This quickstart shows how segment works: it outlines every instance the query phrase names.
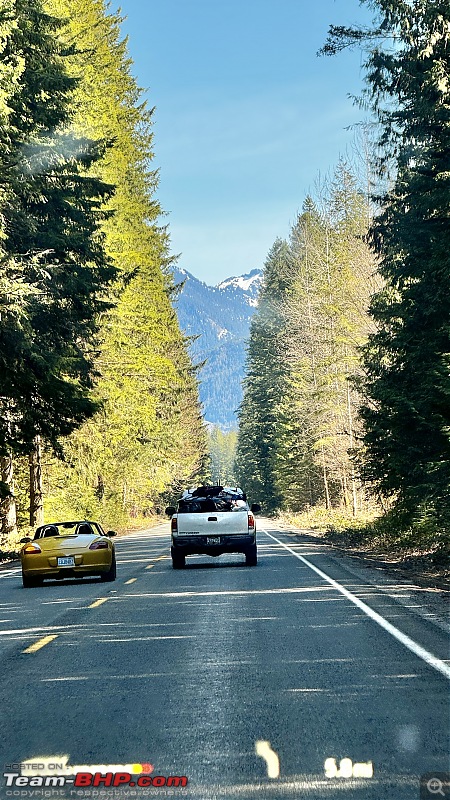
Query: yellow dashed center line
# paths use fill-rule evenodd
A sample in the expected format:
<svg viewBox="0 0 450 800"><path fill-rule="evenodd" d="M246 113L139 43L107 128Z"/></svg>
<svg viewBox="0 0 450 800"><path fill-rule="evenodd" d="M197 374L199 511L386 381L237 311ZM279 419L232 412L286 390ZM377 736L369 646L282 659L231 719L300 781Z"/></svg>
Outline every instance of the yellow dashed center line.
<svg viewBox="0 0 450 800"><path fill-rule="evenodd" d="M87 607L89 608L95 608L101 605L106 602L110 598L100 598L92 603L92 604Z"/></svg>
<svg viewBox="0 0 450 800"><path fill-rule="evenodd" d="M136 579L138 578L133 578L129 579L129 580L125 582L125 585L128 585L133 583L138 580Z"/></svg>
<svg viewBox="0 0 450 800"><path fill-rule="evenodd" d="M148 569L146 570L154 568L155 565L153 564L149 565L145 568Z"/></svg>
<svg viewBox="0 0 450 800"><path fill-rule="evenodd" d="M166 556L161 556L157 558L154 560L156 561L164 560L168 557Z"/></svg>
<svg viewBox="0 0 450 800"><path fill-rule="evenodd" d="M48 635L38 640L23 651L22 652L26 654L34 653L36 652L57 638L59 634L54 635Z"/></svg>

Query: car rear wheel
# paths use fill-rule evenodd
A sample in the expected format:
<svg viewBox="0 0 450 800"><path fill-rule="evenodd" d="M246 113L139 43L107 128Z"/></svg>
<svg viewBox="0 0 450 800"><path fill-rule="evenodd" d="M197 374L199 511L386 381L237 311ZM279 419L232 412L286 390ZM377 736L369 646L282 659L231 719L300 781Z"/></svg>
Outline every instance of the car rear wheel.
<svg viewBox="0 0 450 800"><path fill-rule="evenodd" d="M173 569L182 569L185 567L186 559L185 555L180 554L172 552L172 561Z"/></svg>
<svg viewBox="0 0 450 800"><path fill-rule="evenodd" d="M22 573L22 579L23 587L26 588L33 588L42 585L44 579L40 578L29 577Z"/></svg>
<svg viewBox="0 0 450 800"><path fill-rule="evenodd" d="M116 577L116 562L115 555L113 555L110 569L106 572L101 574L101 581L106 582L108 582L115 581Z"/></svg>
<svg viewBox="0 0 450 800"><path fill-rule="evenodd" d="M257 564L257 549L256 545L254 545L246 551L245 555L246 561L246 565L249 566L256 566Z"/></svg>

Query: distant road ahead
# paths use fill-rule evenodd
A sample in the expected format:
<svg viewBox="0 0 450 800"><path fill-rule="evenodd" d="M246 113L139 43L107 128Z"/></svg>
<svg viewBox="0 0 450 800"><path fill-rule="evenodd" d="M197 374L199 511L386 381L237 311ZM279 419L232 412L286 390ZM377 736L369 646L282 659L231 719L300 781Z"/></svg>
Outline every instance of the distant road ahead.
<svg viewBox="0 0 450 800"><path fill-rule="evenodd" d="M173 571L169 557L168 524L118 540L118 580L106 585L94 580L45 584L37 589L23 590L17 568L0 572L0 650L2 729L1 764L65 756L71 765L152 763L155 776L188 776L188 788L106 789L98 796L85 789L83 796L68 788L59 790L61 797L149 798L184 797L192 800L301 798L356 800L413 800L419 797L419 775L448 769L449 733L449 651L445 626L428 613L406 586L380 580L375 572L357 567L307 536L281 530L268 520L259 520L259 562L256 568L245 567L243 556L188 557L186 570ZM0 780L0 798L12 796ZM22 652L34 643L41 646L33 652ZM340 769L345 776L325 777Z"/></svg>

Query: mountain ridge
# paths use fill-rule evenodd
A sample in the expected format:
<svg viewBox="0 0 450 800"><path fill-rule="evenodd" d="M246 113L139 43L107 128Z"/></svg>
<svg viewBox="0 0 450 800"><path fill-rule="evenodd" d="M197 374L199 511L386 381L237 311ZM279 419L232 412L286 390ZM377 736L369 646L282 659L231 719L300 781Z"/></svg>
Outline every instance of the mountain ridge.
<svg viewBox="0 0 450 800"><path fill-rule="evenodd" d="M262 270L256 269L239 276L230 276L215 286L208 285L186 270L174 269L175 284L181 284L181 290L174 303L181 327L187 337L197 337L189 344L190 354L195 364L206 362L199 370L200 396L206 422L211 425L217 425L224 430L229 430L237 426L237 410L242 398L242 380L244 376L246 351L251 319L257 307L257 300L262 281Z"/></svg>

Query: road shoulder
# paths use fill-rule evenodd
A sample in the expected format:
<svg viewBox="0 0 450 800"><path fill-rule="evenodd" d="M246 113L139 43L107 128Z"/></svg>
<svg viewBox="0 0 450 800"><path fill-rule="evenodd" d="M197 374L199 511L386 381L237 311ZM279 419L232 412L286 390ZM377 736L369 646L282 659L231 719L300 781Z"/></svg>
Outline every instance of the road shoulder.
<svg viewBox="0 0 450 800"><path fill-rule="evenodd" d="M373 586L382 592L390 594L398 588L395 599L402 605L411 608L411 598L416 606L412 611L446 632L450 634L450 617L449 612L450 590L423 576L415 574L411 571L403 569L399 566L365 554L346 550L327 541L325 537L317 531L306 529L300 529L290 523L277 521L277 527L303 541L308 538L312 544L320 544L327 552L327 557L344 567L358 579Z"/></svg>

